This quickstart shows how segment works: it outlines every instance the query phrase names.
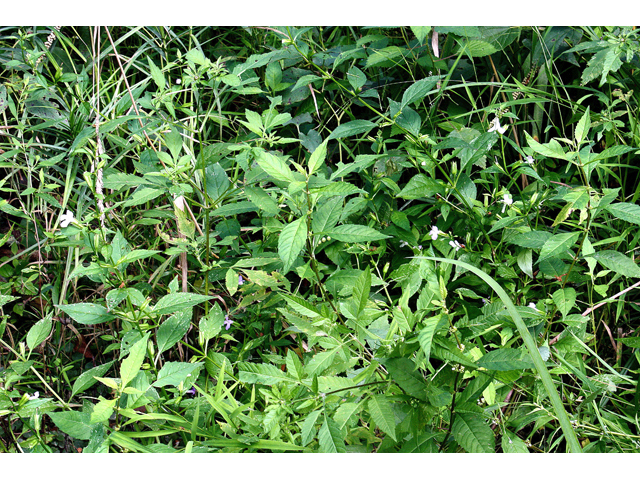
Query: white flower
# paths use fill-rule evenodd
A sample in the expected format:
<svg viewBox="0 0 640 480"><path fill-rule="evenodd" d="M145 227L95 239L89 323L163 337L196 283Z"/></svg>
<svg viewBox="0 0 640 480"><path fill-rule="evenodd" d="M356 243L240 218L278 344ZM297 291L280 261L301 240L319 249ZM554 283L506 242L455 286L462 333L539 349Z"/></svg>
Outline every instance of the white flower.
<svg viewBox="0 0 640 480"><path fill-rule="evenodd" d="M74 221L74 217L73 213L69 210L68 211L67 209L66 214L61 215L60 220L60 224L62 228L64 228Z"/></svg>
<svg viewBox="0 0 640 480"><path fill-rule="evenodd" d="M438 235L440 232L437 226L432 226L431 230L430 230L429 234L434 241L437 239Z"/></svg>
<svg viewBox="0 0 640 480"><path fill-rule="evenodd" d="M176 79L175 83L178 85L182 84L181 83L181 79Z"/></svg>
<svg viewBox="0 0 640 480"><path fill-rule="evenodd" d="M536 307L535 303L532 302L528 304L528 307L533 309L537 311L537 307Z"/></svg>
<svg viewBox="0 0 640 480"><path fill-rule="evenodd" d="M508 193L504 195L502 202L504 203L502 211L502 213L504 213L507 206L513 204L513 200L510 194Z"/></svg>
<svg viewBox="0 0 640 480"><path fill-rule="evenodd" d="M35 392L34 393L34 394L29 396L28 399L30 400L34 400L38 398L39 398L39 392L37 391Z"/></svg>
<svg viewBox="0 0 640 480"><path fill-rule="evenodd" d="M530 165L533 165L534 163L534 158L530 155L528 155L525 160L526 163Z"/></svg>
<svg viewBox="0 0 640 480"><path fill-rule="evenodd" d="M507 128L508 127L501 127L498 117L495 117L491 123L490 127L488 131L489 133L495 131L496 131L501 134L504 134Z"/></svg>
<svg viewBox="0 0 640 480"><path fill-rule="evenodd" d="M463 246L456 240L454 242L453 240L449 242L449 245L457 251Z"/></svg>

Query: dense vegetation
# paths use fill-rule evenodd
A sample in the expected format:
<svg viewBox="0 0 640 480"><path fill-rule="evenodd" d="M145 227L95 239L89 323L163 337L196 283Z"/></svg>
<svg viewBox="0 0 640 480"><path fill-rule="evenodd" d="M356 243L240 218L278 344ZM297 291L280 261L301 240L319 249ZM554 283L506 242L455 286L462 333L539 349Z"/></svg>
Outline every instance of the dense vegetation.
<svg viewBox="0 0 640 480"><path fill-rule="evenodd" d="M634 258L640 240L638 100L640 96L637 30L630 27L349 27L179 28L1 27L0 40L0 439L3 452L566 452L640 452L638 267Z"/></svg>

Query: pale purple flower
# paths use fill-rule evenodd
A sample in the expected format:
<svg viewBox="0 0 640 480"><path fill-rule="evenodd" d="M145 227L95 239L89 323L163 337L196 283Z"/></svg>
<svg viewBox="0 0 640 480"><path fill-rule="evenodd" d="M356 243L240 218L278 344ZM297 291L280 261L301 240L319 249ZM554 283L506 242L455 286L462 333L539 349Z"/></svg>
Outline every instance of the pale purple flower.
<svg viewBox="0 0 640 480"><path fill-rule="evenodd" d="M240 274L238 277L238 285L241 286L244 284L244 280L242 276Z"/></svg>
<svg viewBox="0 0 640 480"><path fill-rule="evenodd" d="M437 239L440 232L437 226L432 226L431 230L430 230L429 234L434 241Z"/></svg>
<svg viewBox="0 0 640 480"><path fill-rule="evenodd" d="M457 240L453 240L449 242L450 246L456 250L457 252L461 247L462 249L462 246Z"/></svg>
<svg viewBox="0 0 640 480"><path fill-rule="evenodd" d="M527 155L529 156L526 156L525 162L530 165L533 165L535 160L534 159L531 155Z"/></svg>
<svg viewBox="0 0 640 480"><path fill-rule="evenodd" d="M513 204L513 200L510 194L508 192L506 195L505 193L502 202L503 203L504 203L502 210L502 213L504 213L507 206Z"/></svg>
<svg viewBox="0 0 640 480"><path fill-rule="evenodd" d="M230 330L229 329L234 322L234 321L229 318L229 315L226 315L225 317L225 321L223 322L226 330Z"/></svg>

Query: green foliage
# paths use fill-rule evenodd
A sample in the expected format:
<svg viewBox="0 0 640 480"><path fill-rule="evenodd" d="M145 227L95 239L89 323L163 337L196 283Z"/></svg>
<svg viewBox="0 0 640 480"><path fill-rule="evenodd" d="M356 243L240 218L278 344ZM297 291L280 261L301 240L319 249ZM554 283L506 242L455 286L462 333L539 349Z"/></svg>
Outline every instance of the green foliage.
<svg viewBox="0 0 640 480"><path fill-rule="evenodd" d="M0 113L6 126L0 139L0 277L0 343L0 434L5 452L167 452L516 452L639 451L635 418L638 407L637 263L640 185L635 156L640 150L638 124L637 33L629 27L437 27L173 28L3 27L0 39Z"/></svg>

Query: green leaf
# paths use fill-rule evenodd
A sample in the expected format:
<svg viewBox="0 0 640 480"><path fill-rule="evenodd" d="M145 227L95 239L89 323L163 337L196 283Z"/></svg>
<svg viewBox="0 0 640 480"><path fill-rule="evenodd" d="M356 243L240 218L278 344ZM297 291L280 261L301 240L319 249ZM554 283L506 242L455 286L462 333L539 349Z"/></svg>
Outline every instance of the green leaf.
<svg viewBox="0 0 640 480"><path fill-rule="evenodd" d="M97 381L94 377L103 377L115 361L111 361L105 364L97 366L83 372L75 381L72 387L72 392L71 397L83 392L95 384Z"/></svg>
<svg viewBox="0 0 640 480"><path fill-rule="evenodd" d="M397 196L404 199L419 199L431 197L437 194L444 195L444 187L437 181L423 174L419 174L412 177L407 184Z"/></svg>
<svg viewBox="0 0 640 480"><path fill-rule="evenodd" d="M137 249L130 252L121 257L116 264L115 266L126 265L135 261L152 256L160 252L156 250Z"/></svg>
<svg viewBox="0 0 640 480"><path fill-rule="evenodd" d="M147 352L147 343L150 336L150 332L148 332L130 348L128 357L123 360L120 368L121 388L124 389L136 376L139 372Z"/></svg>
<svg viewBox="0 0 640 480"><path fill-rule="evenodd" d="M617 218L640 226L640 206L630 203L622 202L611 204L606 206L605 209Z"/></svg>
<svg viewBox="0 0 640 480"><path fill-rule="evenodd" d="M323 424L321 426L318 435L319 444L321 453L345 453L346 449L342 432L338 427L334 420L328 417L325 411Z"/></svg>
<svg viewBox="0 0 640 480"><path fill-rule="evenodd" d="M301 427L301 440L302 446L306 446L315 436L316 432L315 425L317 419L321 412L321 410L317 410L308 414L305 419Z"/></svg>
<svg viewBox="0 0 640 480"><path fill-rule="evenodd" d="M425 327L420 331L418 335L418 339L420 346L422 350L425 355L425 361L429 362L430 357L431 353L431 348L433 340L434 335L441 318L441 315L433 315L435 316L428 317L425 321Z"/></svg>
<svg viewBox="0 0 640 480"><path fill-rule="evenodd" d="M151 75L154 81L160 90L165 90L166 82L164 76L161 70L155 65L151 59L151 57L147 57Z"/></svg>
<svg viewBox="0 0 640 480"><path fill-rule="evenodd" d="M399 110L400 111L404 110L404 108L421 100L434 89L439 81L446 77L443 74L438 76L431 76L417 81L410 86L404 91Z"/></svg>
<svg viewBox="0 0 640 480"><path fill-rule="evenodd" d="M178 312L184 309L190 308L201 303L214 298L214 297L205 295L183 292L179 292L175 293L169 294L161 298L153 308L154 313L160 315Z"/></svg>
<svg viewBox="0 0 640 480"><path fill-rule="evenodd" d="M486 353L483 357L478 360L478 366L486 368L488 370L504 371L529 369L534 368L534 365L530 359L522 359L524 351L508 348L502 348Z"/></svg>
<svg viewBox="0 0 640 480"><path fill-rule="evenodd" d="M157 344L157 353L158 355L172 347L186 334L189 328L192 316L192 308L187 308L176 313L164 321L157 330L156 334Z"/></svg>
<svg viewBox="0 0 640 480"><path fill-rule="evenodd" d="M309 175L313 174L321 167L324 162L326 158L327 150L327 144L328 140L326 140L318 146L313 152L308 162L308 167Z"/></svg>
<svg viewBox="0 0 640 480"><path fill-rule="evenodd" d="M395 416L389 399L384 395L374 395L367 401L367 409L376 425L385 433L389 435L394 441L397 441L395 431Z"/></svg>
<svg viewBox="0 0 640 480"><path fill-rule="evenodd" d="M556 257L565 254L575 243L580 236L580 232L572 232L568 233L557 234L548 239L543 245L539 254L538 262L550 257Z"/></svg>
<svg viewBox="0 0 640 480"><path fill-rule="evenodd" d="M326 141L348 137L364 133L369 132L372 128L377 127L377 124L367 120L354 120L341 125L336 128L327 139Z"/></svg>
<svg viewBox="0 0 640 480"><path fill-rule="evenodd" d="M335 197L327 200L320 206L314 214L312 220L312 229L314 234L322 233L329 229L333 228L339 220L343 207L343 199L339 197Z"/></svg>
<svg viewBox="0 0 640 480"><path fill-rule="evenodd" d="M552 140L545 144L541 144L534 140L525 130L525 135L528 143L531 148L537 153L543 156L551 158L556 158L566 160L567 156L562 147L556 140Z"/></svg>
<svg viewBox="0 0 640 480"><path fill-rule="evenodd" d="M214 303L207 315L202 317L199 322L199 339L203 344L212 338L215 338L220 332L224 323L225 315L221 307L218 303Z"/></svg>
<svg viewBox="0 0 640 480"><path fill-rule="evenodd" d="M582 142L587 136L591 126L590 115L590 109L588 106L585 112L578 123L576 127L575 133L575 137L577 144L581 144Z"/></svg>
<svg viewBox="0 0 640 480"><path fill-rule="evenodd" d="M637 278L640 277L640 268L632 259L617 251L611 250L605 250L594 253L592 257L596 259L603 266L608 269L627 277Z"/></svg>
<svg viewBox="0 0 640 480"><path fill-rule="evenodd" d="M77 303L79 304L65 305L55 305L61 310L68 315L74 320L79 323L87 325L94 325L110 321L114 319L114 315L110 314L104 306L91 303Z"/></svg>
<svg viewBox="0 0 640 480"><path fill-rule="evenodd" d="M117 400L113 399L109 400L99 396L99 401L95 404L92 412L90 416L90 423L92 424L104 422L108 421L114 410L115 405Z"/></svg>
<svg viewBox="0 0 640 480"><path fill-rule="evenodd" d="M571 288L562 288L555 291L552 295L552 297L559 311L562 313L563 317L566 317L570 310L572 309L576 302L576 293L575 289Z"/></svg>
<svg viewBox="0 0 640 480"><path fill-rule="evenodd" d="M82 440L89 440L92 429L93 428L90 422L90 412L68 411L62 412L46 412L53 422L61 431L75 439Z"/></svg>
<svg viewBox="0 0 640 480"><path fill-rule="evenodd" d="M457 412L454 421L452 428L452 433L459 445L469 453L495 453L495 438L493 432L482 416L473 413L463 412Z"/></svg>
<svg viewBox="0 0 640 480"><path fill-rule="evenodd" d="M167 192L161 189L153 188L141 187L135 191L128 200L123 203L123 206L134 206L143 204L152 200Z"/></svg>
<svg viewBox="0 0 640 480"><path fill-rule="evenodd" d="M202 362L191 363L183 362L166 362L158 373L157 379L151 386L158 388L166 386L178 386L180 382L184 382L189 376L196 376L193 372L197 369L201 368L204 363Z"/></svg>
<svg viewBox="0 0 640 480"><path fill-rule="evenodd" d="M366 269L362 273L358 279L357 279L353 289L353 300L355 304L357 311L358 315L363 311L367 304L369 300L369 295L371 284L371 275L369 266L367 265Z"/></svg>
<svg viewBox="0 0 640 480"><path fill-rule="evenodd" d="M535 230L527 232L516 235L508 240L509 243L517 245L525 248L534 249L538 249L543 247L547 240L548 240L553 236L550 232L541 230Z"/></svg>
<svg viewBox="0 0 640 480"><path fill-rule="evenodd" d="M276 180L287 183L297 181L292 171L282 158L271 154L262 150L257 150L257 156L256 161L261 168L270 176Z"/></svg>
<svg viewBox="0 0 640 480"><path fill-rule="evenodd" d="M26 338L27 347L31 350L40 345L48 336L51 330L52 324L52 315L51 313L46 317L40 320L36 323L30 328Z"/></svg>
<svg viewBox="0 0 640 480"><path fill-rule="evenodd" d="M390 237L381 233L374 229L366 226L353 224L347 224L345 225L341 225L325 231L326 234L332 237L332 239L344 242L353 243L361 242L382 240Z"/></svg>
<svg viewBox="0 0 640 480"><path fill-rule="evenodd" d="M416 365L409 358L403 357L386 360L384 364L392 378L400 387L405 392L415 398L426 401L427 384L421 373L416 370Z"/></svg>
<svg viewBox="0 0 640 480"><path fill-rule="evenodd" d="M315 318L321 315L320 311L312 304L301 298L280 293L280 295L285 299L290 307L298 313L311 318Z"/></svg>
<svg viewBox="0 0 640 480"><path fill-rule="evenodd" d="M508 430L504 430L503 435L501 441L503 453L529 453L529 450L524 441L521 439L514 433Z"/></svg>
<svg viewBox="0 0 640 480"><path fill-rule="evenodd" d="M273 365L267 364L257 364L246 362L239 362L237 366L239 378L241 382L253 384L257 383L264 385L274 385L282 382L295 383L300 383L298 381Z"/></svg>
<svg viewBox="0 0 640 480"><path fill-rule="evenodd" d="M288 272L293 264L299 257L305 245L307 238L307 219L305 215L284 227L280 235L278 242L278 253L284 265L282 272L284 274Z"/></svg>

